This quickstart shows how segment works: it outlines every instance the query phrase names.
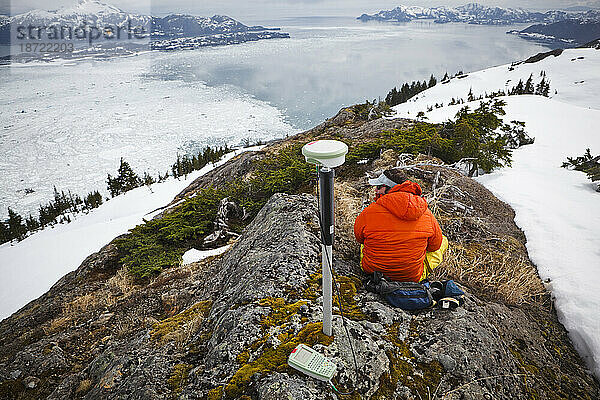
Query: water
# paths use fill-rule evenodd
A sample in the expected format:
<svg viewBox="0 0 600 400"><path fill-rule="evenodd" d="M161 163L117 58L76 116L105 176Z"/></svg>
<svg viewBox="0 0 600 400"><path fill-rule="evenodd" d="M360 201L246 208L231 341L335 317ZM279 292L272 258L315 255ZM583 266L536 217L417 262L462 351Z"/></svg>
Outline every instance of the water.
<svg viewBox="0 0 600 400"><path fill-rule="evenodd" d="M8 206L23 214L36 210L40 203L51 198L53 186L82 194L95 189L104 189L107 173L114 173L122 156L138 171L165 172L178 154L195 151L206 145L237 144L245 140L255 141L281 137L309 128L334 115L341 107L385 96L390 89L407 81L427 79L432 72L440 78L445 72L471 71L524 58L548 49L504 33L509 28L460 24L438 24L420 21L398 24L362 23L350 17L309 17L243 22L281 27L292 35L291 39L262 41L240 45L167 53L153 52L131 57L100 61L86 60L0 67L3 94L0 100L0 216L6 216Z"/></svg>

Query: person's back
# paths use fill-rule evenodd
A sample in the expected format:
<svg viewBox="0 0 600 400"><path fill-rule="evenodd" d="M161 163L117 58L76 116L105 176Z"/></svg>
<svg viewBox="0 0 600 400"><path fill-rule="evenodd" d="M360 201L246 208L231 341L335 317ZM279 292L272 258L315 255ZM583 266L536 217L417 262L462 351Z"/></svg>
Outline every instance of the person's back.
<svg viewBox="0 0 600 400"><path fill-rule="evenodd" d="M421 195L422 191L419 185L407 180L386 190L385 194L380 197L373 203L363 210L355 222L354 231L357 241L364 245L362 255L361 265L365 272L370 273L377 271L381 272L390 279L396 281L418 282L428 274L423 273L426 252L434 252L442 248L443 235L437 221L427 206L427 202Z"/></svg>

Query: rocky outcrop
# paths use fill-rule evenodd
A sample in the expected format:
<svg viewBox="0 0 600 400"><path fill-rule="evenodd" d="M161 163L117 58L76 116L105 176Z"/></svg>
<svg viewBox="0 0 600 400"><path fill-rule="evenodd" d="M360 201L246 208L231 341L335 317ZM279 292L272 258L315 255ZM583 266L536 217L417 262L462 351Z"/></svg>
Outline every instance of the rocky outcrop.
<svg viewBox="0 0 600 400"><path fill-rule="evenodd" d="M592 48L598 50L600 50L600 38L593 40L579 47L584 48Z"/></svg>
<svg viewBox="0 0 600 400"><path fill-rule="evenodd" d="M552 309L552 302L526 256L524 235L513 222L514 212L479 184L430 158L422 157L409 161L389 150L366 168L385 168L397 165L424 188L427 198L452 244L444 265L436 273L438 278L454 277L467 292L465 305L454 311L433 309L411 314L391 307L380 297L364 290L350 227L367 187L361 171L338 175L334 266L339 292L334 298L342 302L345 319L341 318L338 304L334 308L334 337L322 335L320 243L316 198L309 194L272 196L227 252L193 264L166 269L150 281L135 281L123 268L114 243L87 258L78 270L66 275L49 292L0 323L0 398L15 399L127 398L238 399L337 399L330 387L287 366L287 356L298 343L306 343L329 357L338 365L335 383L341 391L352 391L351 399L437 398L454 399L573 398L592 399L600 397L599 383L589 374ZM346 110L316 128L255 153L244 154L197 181L178 197L183 198L213 182L217 185L252 174L252 163L286 144L324 135L366 140L381 130L411 126L408 120L358 121L353 113Z"/></svg>
<svg viewBox="0 0 600 400"><path fill-rule="evenodd" d="M322 313L319 295L319 243L315 199L311 196L276 195L266 205L233 248L217 260L184 274L183 270L170 271L128 301L110 307L110 315L105 313L81 327L75 326L11 348L7 342L2 342L0 372L3 398L162 398L173 393L181 398L241 398L269 399L296 398L309 399L336 398L326 386L293 370L286 365L287 354L298 342L308 343L334 360L339 365L337 379L344 389L357 389L356 398L408 398L429 395L450 398L527 398L533 393L542 398L565 398L577 391L581 398L593 398L599 394L597 383L585 373L563 330L549 311L530 307L517 308L485 301L469 293L465 306L454 312L434 310L413 314L392 308L377 296L363 291L356 276L356 265L340 256L335 257L335 265L348 318L346 322L358 363L357 377L340 316L334 318L334 339L320 334ZM150 297L148 311L160 318L159 292L174 294L181 311L168 318L135 328L119 338L118 325L125 319L141 312L139 306L129 307L143 297ZM77 367L73 363L75 349L85 347L85 343L73 343L77 331L97 338L84 364ZM2 323L2 333L19 329L12 322L37 313L34 304ZM111 249L105 249L97 256L86 261L80 270L84 270ZM64 283L62 289L68 297L78 287Z"/></svg>

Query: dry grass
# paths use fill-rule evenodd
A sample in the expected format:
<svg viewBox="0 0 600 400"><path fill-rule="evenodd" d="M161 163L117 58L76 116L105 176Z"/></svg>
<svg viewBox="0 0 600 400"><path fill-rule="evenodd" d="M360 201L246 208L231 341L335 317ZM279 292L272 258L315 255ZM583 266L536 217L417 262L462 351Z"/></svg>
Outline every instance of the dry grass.
<svg viewBox="0 0 600 400"><path fill-rule="evenodd" d="M184 279L190 277L193 273L195 269L199 269L199 264L204 265L199 263L193 263L191 264L185 265L171 268L171 269L161 271L161 273L151 280L148 287L154 288L161 287L171 281Z"/></svg>
<svg viewBox="0 0 600 400"><path fill-rule="evenodd" d="M389 149L382 152L379 158L373 162L372 169L375 171L382 172L387 169L396 166L398 160L399 155L393 149Z"/></svg>
<svg viewBox="0 0 600 400"><path fill-rule="evenodd" d="M80 320L89 318L89 313L101 308L105 309L115 304L116 300L107 289L102 289L96 292L87 294L77 297L63 306L61 314L52 320L43 327L47 334L56 332L65 328Z"/></svg>
<svg viewBox="0 0 600 400"><path fill-rule="evenodd" d="M56 332L68 326L70 324L68 323L72 321L72 318L67 317L63 316L60 316L50 321L49 325L44 326L43 329L46 334L50 334L51 333Z"/></svg>
<svg viewBox="0 0 600 400"><path fill-rule="evenodd" d="M68 316L79 314L86 312L91 308L96 306L98 302L98 297L93 294L87 294L78 297L66 304L63 308L63 315Z"/></svg>
<svg viewBox="0 0 600 400"><path fill-rule="evenodd" d="M97 292L80 296L68 303L63 308L63 315L76 317L79 315L101 308L107 308L113 305L117 300L106 290L102 289Z"/></svg>
<svg viewBox="0 0 600 400"><path fill-rule="evenodd" d="M349 183L345 182L335 182L335 215L336 237L336 250L345 254L358 257L360 250L360 246L354 239L354 231L353 229L355 220L362 210L362 193Z"/></svg>
<svg viewBox="0 0 600 400"><path fill-rule="evenodd" d="M521 244L508 237L500 246L483 242L467 244L451 243L443 264L434 272L433 279L454 279L462 284L466 285L485 297L501 300L510 304L520 304L532 302L546 291L535 269L526 256Z"/></svg>
<svg viewBox="0 0 600 400"><path fill-rule="evenodd" d="M126 313L122 315L115 319L115 323L112 329L114 333L117 338L121 338L126 336L130 333L137 330L139 327L144 325L144 321L137 316L131 315Z"/></svg>
<svg viewBox="0 0 600 400"><path fill-rule="evenodd" d="M201 301L184 311L178 314L156 323L150 333L151 338L162 344L173 341L177 348L182 348L191 339L192 335L199 330L202 323L210 311L212 305L212 301Z"/></svg>
<svg viewBox="0 0 600 400"><path fill-rule="evenodd" d="M88 391L91 387L92 383L90 379L86 379L81 381L77 389L76 388L76 393L81 394L82 394Z"/></svg>
<svg viewBox="0 0 600 400"><path fill-rule="evenodd" d="M136 286L133 278L131 274L127 271L126 267L122 267L113 277L111 277L107 282L108 287L114 288L119 290L126 296L130 294L134 291Z"/></svg>

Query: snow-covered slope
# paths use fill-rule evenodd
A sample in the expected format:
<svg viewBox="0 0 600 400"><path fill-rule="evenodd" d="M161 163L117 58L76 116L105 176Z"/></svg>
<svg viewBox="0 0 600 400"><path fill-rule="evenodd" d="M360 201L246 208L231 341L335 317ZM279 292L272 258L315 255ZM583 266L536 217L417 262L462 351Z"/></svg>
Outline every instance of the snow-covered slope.
<svg viewBox="0 0 600 400"><path fill-rule="evenodd" d="M597 377L600 377L600 281L600 193L595 191L595 185L582 173L560 168L568 156L580 156L589 147L594 155L600 152L600 51L593 49L572 49L564 51L559 57L550 56L538 62L499 66L452 79L446 84L438 84L407 103L396 106L397 117L414 118L419 111L425 111L429 122L441 122L453 117L458 110L465 105L476 108L479 101L448 107L452 98L466 98L470 88L475 96L512 87L521 79L525 81L532 73L537 84L542 70L551 83L550 98L528 95L500 97L506 102L504 121L518 120L525 121L527 133L535 139L535 143L514 151L512 168L504 168L478 178L480 182L513 207L516 213L516 222L527 236L527 247L532 261L536 264L541 278L548 281L548 287L552 292L559 317L568 331L577 348ZM443 103L444 107L427 112L428 106Z"/></svg>
<svg viewBox="0 0 600 400"><path fill-rule="evenodd" d="M536 63L524 63L499 66L453 78L447 83L440 83L415 97L408 102L395 107L399 114L415 115L419 111L426 111L427 106L433 106L437 103L448 104L452 98L467 100L468 93L471 88L475 97L502 90L506 92L521 80L525 82L531 74L536 85L541 79L541 73L545 71L546 79L550 81L550 99L583 107L600 109L600 99L598 95L600 88L600 51L593 49L570 49L565 51L558 57L551 55Z"/></svg>
<svg viewBox="0 0 600 400"><path fill-rule="evenodd" d="M198 171L189 174L186 179L170 179L162 183L153 184L150 189L146 187L137 188L110 200L88 214L77 216L73 222L54 226L34 234L18 243L6 243L0 246L0 320L4 319L32 300L44 294L56 281L69 272L75 270L87 256L97 251L117 236L125 233L130 229L141 223L143 219L149 220L157 213L157 209L167 204L196 178L214 168L211 164ZM237 153L230 153L214 165L220 165L233 157ZM255 147L244 150L256 150L261 147Z"/></svg>

